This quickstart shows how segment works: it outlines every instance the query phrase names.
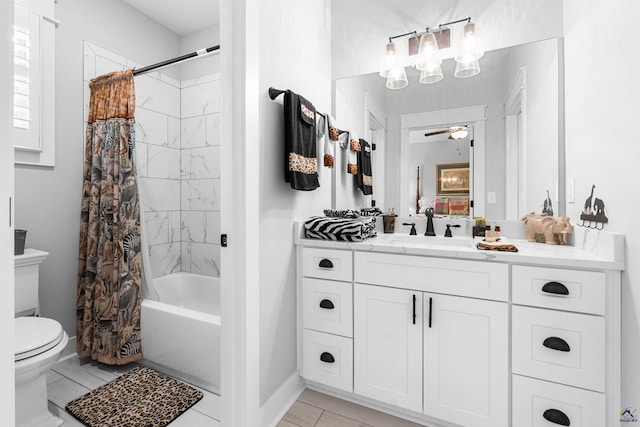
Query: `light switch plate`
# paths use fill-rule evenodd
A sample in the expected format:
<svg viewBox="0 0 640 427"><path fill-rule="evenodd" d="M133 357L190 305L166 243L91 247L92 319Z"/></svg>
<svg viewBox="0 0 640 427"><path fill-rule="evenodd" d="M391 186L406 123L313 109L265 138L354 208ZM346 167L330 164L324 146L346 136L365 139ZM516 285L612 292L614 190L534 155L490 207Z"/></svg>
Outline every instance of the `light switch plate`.
<svg viewBox="0 0 640 427"><path fill-rule="evenodd" d="M490 204L495 204L496 202L496 192L488 192L487 195L487 203Z"/></svg>

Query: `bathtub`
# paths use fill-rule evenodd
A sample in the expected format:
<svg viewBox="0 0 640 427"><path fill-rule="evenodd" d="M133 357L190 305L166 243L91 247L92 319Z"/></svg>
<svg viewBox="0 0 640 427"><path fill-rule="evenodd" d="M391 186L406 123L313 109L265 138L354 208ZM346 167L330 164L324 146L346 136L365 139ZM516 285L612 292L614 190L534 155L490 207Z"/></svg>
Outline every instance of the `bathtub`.
<svg viewBox="0 0 640 427"><path fill-rule="evenodd" d="M153 279L153 285L159 297L159 301L143 298L141 310L141 319L143 364L218 394L220 386L220 282L217 278L188 273L176 273Z"/></svg>

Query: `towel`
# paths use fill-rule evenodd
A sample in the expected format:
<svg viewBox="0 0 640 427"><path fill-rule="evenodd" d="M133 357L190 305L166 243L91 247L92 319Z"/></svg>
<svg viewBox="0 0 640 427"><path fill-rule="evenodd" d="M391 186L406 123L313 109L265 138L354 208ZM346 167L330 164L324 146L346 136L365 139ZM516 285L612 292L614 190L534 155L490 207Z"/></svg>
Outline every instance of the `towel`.
<svg viewBox="0 0 640 427"><path fill-rule="evenodd" d="M363 195L369 195L373 194L373 183L371 161L371 156L372 152L370 144L365 139L360 139L359 142L360 149L358 152L357 162L358 162L356 178L356 187L362 191Z"/></svg>
<svg viewBox="0 0 640 427"><path fill-rule="evenodd" d="M314 216L305 221L304 225L305 237L309 238L326 240L358 242L376 236L375 225L375 217L345 218Z"/></svg>
<svg viewBox="0 0 640 427"><path fill-rule="evenodd" d="M284 95L285 152L285 181L290 183L292 189L307 191L319 188L316 130L316 112L312 103L292 91L287 90Z"/></svg>
<svg viewBox="0 0 640 427"><path fill-rule="evenodd" d="M317 120L316 124L317 128L316 138L318 147L323 147L324 151L323 160L323 165L328 168L333 168L335 163L334 148L334 140L329 125L330 122L329 115L323 115L319 113L317 115ZM335 140L339 139L336 132L335 136Z"/></svg>
<svg viewBox="0 0 640 427"><path fill-rule="evenodd" d="M347 173L354 175L358 175L358 153L361 151L360 140L354 132L349 132L349 141L347 153Z"/></svg>
<svg viewBox="0 0 640 427"><path fill-rule="evenodd" d="M476 244L477 249L482 250L490 250L512 252L519 252L516 246L510 243L503 237L499 237L496 241L488 241L484 239Z"/></svg>

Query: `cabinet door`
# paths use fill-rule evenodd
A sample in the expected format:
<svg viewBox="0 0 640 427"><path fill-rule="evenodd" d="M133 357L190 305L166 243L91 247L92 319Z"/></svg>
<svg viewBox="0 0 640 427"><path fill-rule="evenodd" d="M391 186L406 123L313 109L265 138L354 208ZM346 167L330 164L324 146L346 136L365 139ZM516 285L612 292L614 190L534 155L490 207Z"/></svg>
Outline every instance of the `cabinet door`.
<svg viewBox="0 0 640 427"><path fill-rule="evenodd" d="M354 284L354 393L417 412L422 412L422 297L420 292L366 285Z"/></svg>
<svg viewBox="0 0 640 427"><path fill-rule="evenodd" d="M508 388L509 382L508 349L508 307L506 303L434 294L424 294L424 413L459 425L478 427L500 427L508 425Z"/></svg>

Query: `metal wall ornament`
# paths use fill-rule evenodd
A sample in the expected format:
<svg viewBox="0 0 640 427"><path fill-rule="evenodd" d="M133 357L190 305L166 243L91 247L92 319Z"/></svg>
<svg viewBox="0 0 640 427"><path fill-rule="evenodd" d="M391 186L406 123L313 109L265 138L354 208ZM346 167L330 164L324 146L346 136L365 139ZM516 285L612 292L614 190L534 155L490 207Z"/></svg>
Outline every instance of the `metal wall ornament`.
<svg viewBox="0 0 640 427"><path fill-rule="evenodd" d="M549 195L549 191L547 189L547 198L544 200L543 205L542 213L547 215L551 217L553 216L553 210L552 203L551 199Z"/></svg>
<svg viewBox="0 0 640 427"><path fill-rule="evenodd" d="M605 204L602 200L594 196L595 185L592 185L591 193L585 201L582 213L580 217L582 223L576 225L584 227L601 230L604 228L604 224L608 223L608 219L605 213Z"/></svg>

